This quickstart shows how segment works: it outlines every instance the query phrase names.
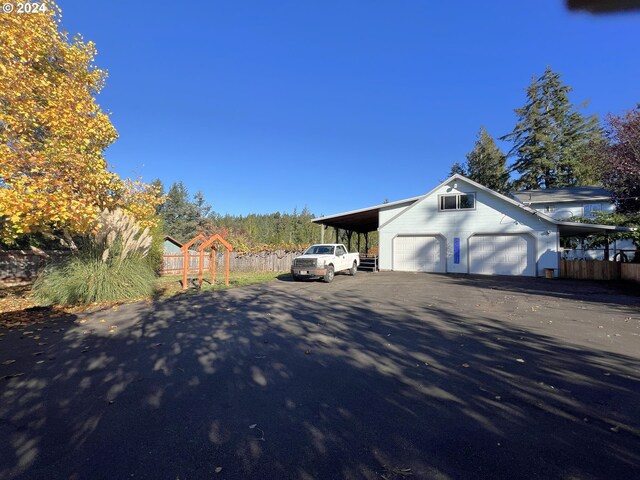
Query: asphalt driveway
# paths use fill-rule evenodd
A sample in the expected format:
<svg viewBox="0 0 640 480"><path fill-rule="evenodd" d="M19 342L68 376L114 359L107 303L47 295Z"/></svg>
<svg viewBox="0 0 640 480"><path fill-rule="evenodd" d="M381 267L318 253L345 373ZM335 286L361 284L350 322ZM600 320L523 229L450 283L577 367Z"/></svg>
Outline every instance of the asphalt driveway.
<svg viewBox="0 0 640 480"><path fill-rule="evenodd" d="M132 304L18 329L0 330L0 479L47 479L389 479L640 478L640 288L557 280L380 273L337 277L333 283L276 281L270 284L178 298L161 302Z"/></svg>

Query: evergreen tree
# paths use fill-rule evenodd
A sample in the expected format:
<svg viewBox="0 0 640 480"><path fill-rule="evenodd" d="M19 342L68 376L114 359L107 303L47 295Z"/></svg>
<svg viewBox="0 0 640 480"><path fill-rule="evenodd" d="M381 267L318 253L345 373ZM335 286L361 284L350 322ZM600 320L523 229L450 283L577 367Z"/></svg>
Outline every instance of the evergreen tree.
<svg viewBox="0 0 640 480"><path fill-rule="evenodd" d="M451 167L449 174L449 177L458 174L465 176L467 176L466 168L464 164L459 162L455 162Z"/></svg>
<svg viewBox="0 0 640 480"><path fill-rule="evenodd" d="M500 150L493 139L483 127L481 127L474 148L467 156L466 176L471 179L491 189L500 193L506 193L509 188L509 175L506 165L506 157Z"/></svg>
<svg viewBox="0 0 640 480"><path fill-rule="evenodd" d="M195 204L189 201L189 195L187 190L183 183L180 181L173 184L167 193L165 202L161 207L159 212L164 222L167 233L181 242L186 242L198 233L198 210Z"/></svg>
<svg viewBox="0 0 640 480"><path fill-rule="evenodd" d="M166 195L166 200L159 213L164 222L166 233L184 243L199 233L209 236L215 233L219 233L234 246L236 250L242 252L265 249L298 248L320 240L320 226L310 222L315 216L305 207L300 213L296 209L291 213L250 214L246 216L227 214L223 216L213 211L202 192L196 192L191 202L189 193L181 181L173 184ZM153 184L160 186L160 182Z"/></svg>
<svg viewBox="0 0 640 480"><path fill-rule="evenodd" d="M193 198L194 199L193 204L195 208L197 217L196 220L196 224L197 232L207 235L213 234L212 206L207 202L202 192L198 191Z"/></svg>
<svg viewBox="0 0 640 480"><path fill-rule="evenodd" d="M572 89L562 83L559 74L547 68L541 77L533 79L531 84L527 89L527 101L524 106L515 110L518 121L512 132L500 138L514 143L510 154L516 157L511 169L521 175L514 183L516 187L526 189L563 187L589 183L590 178L584 178L581 166L581 159L587 152L586 146L601 134L595 116L586 117L577 111L570 101L568 95Z"/></svg>

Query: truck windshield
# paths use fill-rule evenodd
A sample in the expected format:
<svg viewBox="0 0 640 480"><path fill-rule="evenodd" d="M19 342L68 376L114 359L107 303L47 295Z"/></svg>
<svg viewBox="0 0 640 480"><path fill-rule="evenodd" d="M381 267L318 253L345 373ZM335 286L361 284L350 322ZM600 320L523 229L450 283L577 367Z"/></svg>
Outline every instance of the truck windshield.
<svg viewBox="0 0 640 480"><path fill-rule="evenodd" d="M329 255L333 254L334 248L333 246L323 245L314 245L305 251L303 255Z"/></svg>

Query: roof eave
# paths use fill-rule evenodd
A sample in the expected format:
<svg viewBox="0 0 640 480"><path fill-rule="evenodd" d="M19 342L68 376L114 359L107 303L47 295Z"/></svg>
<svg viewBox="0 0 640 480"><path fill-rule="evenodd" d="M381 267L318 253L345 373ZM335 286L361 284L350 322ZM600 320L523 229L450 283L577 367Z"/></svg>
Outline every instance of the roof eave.
<svg viewBox="0 0 640 480"><path fill-rule="evenodd" d="M367 212L395 206L400 205L406 203L412 203L423 197L419 196L381 204L370 207L339 213L340 214L329 215L313 219L312 220L313 223L322 223L323 220L329 220L344 216Z"/></svg>
<svg viewBox="0 0 640 480"><path fill-rule="evenodd" d="M637 231L637 227L631 227L608 225L594 224L575 222L557 221L558 226L577 227L583 227L586 229L602 230L618 232L632 232Z"/></svg>

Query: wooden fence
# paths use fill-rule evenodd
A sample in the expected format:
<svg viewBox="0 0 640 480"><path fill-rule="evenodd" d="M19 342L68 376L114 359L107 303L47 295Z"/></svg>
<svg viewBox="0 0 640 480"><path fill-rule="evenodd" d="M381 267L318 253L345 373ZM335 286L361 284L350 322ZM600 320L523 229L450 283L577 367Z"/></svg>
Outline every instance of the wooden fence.
<svg viewBox="0 0 640 480"><path fill-rule="evenodd" d="M621 279L626 280L638 282L640 283L640 263L621 263Z"/></svg>
<svg viewBox="0 0 640 480"><path fill-rule="evenodd" d="M52 251L42 252L14 250L8 251L0 251L0 285L5 287L32 283L47 265L52 262L59 260L70 254L70 251Z"/></svg>
<svg viewBox="0 0 640 480"><path fill-rule="evenodd" d="M611 261L569 260L562 259L560 266L560 277L565 278L584 280L628 280L640 282L640 264L636 263L624 263Z"/></svg>
<svg viewBox="0 0 640 480"><path fill-rule="evenodd" d="M295 252L275 251L273 252L262 252L251 254L239 254L236 252L229 252L230 272L262 272L266 271L279 272L289 271L293 258L302 252ZM184 256L181 254L165 254L163 257L163 263L161 273L164 276L181 274L184 262ZM198 252L190 252L189 263L189 274L197 274L199 267L199 256ZM225 264L225 255L223 251L216 254L216 271L224 272ZM210 265L210 260L208 252L205 252L203 270L207 272Z"/></svg>

